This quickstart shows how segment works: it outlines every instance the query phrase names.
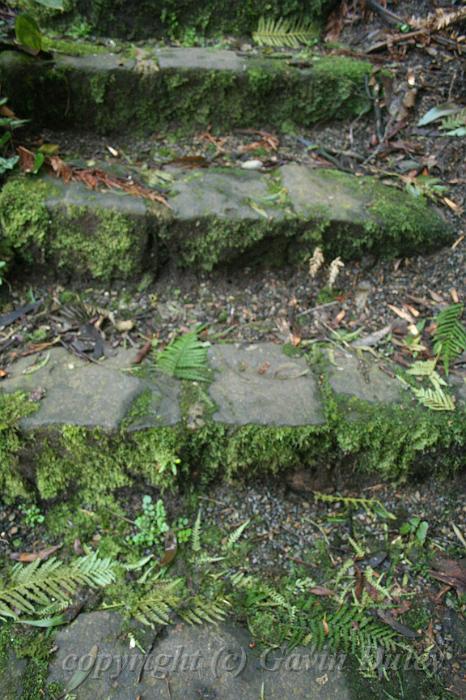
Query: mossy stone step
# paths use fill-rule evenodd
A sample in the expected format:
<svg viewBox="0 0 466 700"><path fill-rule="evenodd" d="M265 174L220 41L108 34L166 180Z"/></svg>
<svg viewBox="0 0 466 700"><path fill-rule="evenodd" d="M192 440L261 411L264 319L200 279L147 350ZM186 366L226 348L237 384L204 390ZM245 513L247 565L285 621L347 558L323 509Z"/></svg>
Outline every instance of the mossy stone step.
<svg viewBox="0 0 466 700"><path fill-rule="evenodd" d="M0 209L2 213L2 259L14 257L24 267L29 262L37 269L42 262L56 276L67 279L116 280L134 280L147 269L156 274L168 264L183 268L208 271L219 265L284 264L308 259L317 245L323 248L327 258L341 257L345 260L368 254L385 257L425 253L449 243L454 237L453 229L424 200L376 182L370 178L360 178L330 170L315 170L296 164L289 164L268 173L252 172L240 168L184 170L172 169L172 182L165 186L169 207L113 190L93 191L78 183L66 184L55 178L18 178L9 180L0 192ZM150 179L150 170L143 174Z"/></svg>
<svg viewBox="0 0 466 700"><path fill-rule="evenodd" d="M213 373L208 384L185 383L157 373L149 360L135 369L131 362L136 353L123 351L99 364L83 361L56 347L41 359L23 358L11 365L0 389L0 486L5 498L26 497L36 490L43 499L51 499L79 491L85 501L98 502L99 498L137 480L164 489L193 479L204 484L216 477L232 478L301 470L328 486L336 486L342 476L365 474L367 479L401 478L420 473L450 474L463 466L466 437L466 406L459 393L455 412L438 413L422 409L394 375L398 368L388 365L390 376L371 359L331 349L318 357L287 355L282 347L269 343L253 345L213 345L209 350L209 363Z"/></svg>
<svg viewBox="0 0 466 700"><path fill-rule="evenodd" d="M0 57L0 79L3 91L17 115L32 120L36 127L92 131L106 135L124 133L151 133L176 127L191 131L211 127L224 130L251 127L295 128L333 119L354 118L370 108L370 102L364 85L372 69L369 63L344 57L314 57L309 68L299 68L284 61L256 56L239 56L235 51L209 48L156 48L138 49L144 57L140 59L131 56L132 49L118 53L100 53L81 56L55 55L53 60L34 59L18 52L1 52Z"/></svg>
<svg viewBox="0 0 466 700"><path fill-rule="evenodd" d="M200 36L216 34L221 32L236 35L246 34L255 30L260 17L278 17L298 18L303 21L321 23L336 2L332 0L199 0L195 2L188 0L133 0L129 3L123 0L64 0L64 12L46 8L38 4L23 3L28 12L32 12L42 24L58 28L69 28L71 24L85 24L93 34L100 34L134 40L156 36L182 39L197 33Z"/></svg>

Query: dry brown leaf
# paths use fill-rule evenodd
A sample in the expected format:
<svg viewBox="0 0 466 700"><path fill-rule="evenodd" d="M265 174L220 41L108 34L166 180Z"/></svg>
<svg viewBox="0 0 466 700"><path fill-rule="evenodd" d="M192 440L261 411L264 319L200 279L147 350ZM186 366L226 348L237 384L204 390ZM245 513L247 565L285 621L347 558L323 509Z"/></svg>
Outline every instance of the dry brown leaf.
<svg viewBox="0 0 466 700"><path fill-rule="evenodd" d="M43 561L47 559L62 547L62 544L59 544L46 549L31 553L12 553L10 556L11 559L24 563L27 563L39 560Z"/></svg>
<svg viewBox="0 0 466 700"><path fill-rule="evenodd" d="M313 594L313 595L322 596L334 596L335 592L323 586L316 586L309 589L309 592Z"/></svg>
<svg viewBox="0 0 466 700"><path fill-rule="evenodd" d="M415 324L415 320L412 316L407 310L399 308L393 305L389 304L388 303L388 308L389 308L397 315L404 320L411 324Z"/></svg>

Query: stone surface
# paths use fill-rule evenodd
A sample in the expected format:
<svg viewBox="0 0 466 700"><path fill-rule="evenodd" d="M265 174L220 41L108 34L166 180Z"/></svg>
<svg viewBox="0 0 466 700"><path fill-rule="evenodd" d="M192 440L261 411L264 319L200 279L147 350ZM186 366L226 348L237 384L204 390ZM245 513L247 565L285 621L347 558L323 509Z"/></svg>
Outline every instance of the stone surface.
<svg viewBox="0 0 466 700"><path fill-rule="evenodd" d="M158 48L155 52L161 69L174 69L189 70L193 69L210 70L222 70L238 72L246 70L250 60L240 56L236 52L220 49L190 48Z"/></svg>
<svg viewBox="0 0 466 700"><path fill-rule="evenodd" d="M290 163L281 168L281 174L283 185L287 190L295 212L300 216L315 216L316 205L326 208L332 221L349 223L353 226L362 225L370 219L370 215L367 210L368 199L366 194L355 187L357 179L343 176L337 181L327 179L325 172L294 163Z"/></svg>
<svg viewBox="0 0 466 700"><path fill-rule="evenodd" d="M177 401L179 390L176 382L161 377L151 382L130 375L122 370L130 367L136 352L120 350L117 355L96 363L80 359L61 348L55 348L43 354L41 359L50 358L42 367L38 355L20 359L9 367L9 378L2 383L2 389L8 392L18 391L46 393L40 402L39 411L22 420L22 427L28 429L59 424L67 424L108 429L116 429L125 417L135 399L148 388L151 392L150 412L140 419L143 425L169 425L177 422L181 417ZM40 367L35 371L30 370L35 366Z"/></svg>
<svg viewBox="0 0 466 700"><path fill-rule="evenodd" d="M256 201L258 205L267 194L267 181L261 173L234 169L229 172L211 170L203 171L180 178L173 185L169 198L169 202L175 217L184 220L191 220L204 217L215 217L234 220L243 219L257 220L262 216L248 203ZM273 218L281 214L280 210L270 210L269 215ZM262 202L261 207L268 209Z"/></svg>
<svg viewBox="0 0 466 700"><path fill-rule="evenodd" d="M0 677L0 695L3 700L17 700L22 697L23 687L23 682L25 678L27 663L26 659L17 657L14 651L10 649L7 658L1 660Z"/></svg>
<svg viewBox="0 0 466 700"><path fill-rule="evenodd" d="M403 395L402 385L397 379L391 377L380 369L372 359L360 358L356 355L339 349L332 350L326 354L329 361L328 368L329 379L331 386L336 393L355 397L371 402L377 402L390 403L400 401Z"/></svg>
<svg viewBox="0 0 466 700"><path fill-rule="evenodd" d="M242 346L238 345L216 345L208 351L215 378L209 390L211 397L218 407L213 420L235 425L255 424L292 426L318 424L323 423L322 407L316 382L309 367L303 358L287 357L279 346L271 343L263 343L259 345Z"/></svg>
<svg viewBox="0 0 466 700"><path fill-rule="evenodd" d="M96 612L81 615L69 626L59 631L55 639L58 649L50 668L49 681L69 683L77 669L89 668L89 675L74 692L77 700L93 700L97 698L117 700L132 700L138 696L163 700L259 700L263 697L268 700L350 700L351 696L343 671L334 669L327 673L321 658L313 657L310 650L296 649L292 658L290 653L271 653L264 657L249 647L252 638L244 629L232 624L194 627L180 624L163 631L155 643L149 656L144 656L137 647L130 649L128 636L122 630L122 618L116 613ZM142 633L142 647L149 649L155 633L146 628ZM328 658L327 665L336 664L337 659ZM145 671L140 674L145 661Z"/></svg>

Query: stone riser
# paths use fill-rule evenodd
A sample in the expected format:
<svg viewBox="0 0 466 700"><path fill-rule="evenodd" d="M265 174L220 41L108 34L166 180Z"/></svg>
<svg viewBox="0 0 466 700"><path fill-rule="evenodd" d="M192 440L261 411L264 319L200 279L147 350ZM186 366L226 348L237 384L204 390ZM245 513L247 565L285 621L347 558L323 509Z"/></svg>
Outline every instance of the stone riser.
<svg viewBox="0 0 466 700"><path fill-rule="evenodd" d="M191 131L212 127L224 130L249 127L298 128L333 119L354 118L371 107L364 84L371 72L371 64L342 57L318 58L309 68L301 69L287 65L286 61L242 56L233 51L206 49L147 49L140 60L130 57L135 51L129 47L121 53L104 53L77 57L58 54L50 61L32 58L18 52L3 52L0 56L0 77L3 92L18 116L31 119L36 127L90 131L105 135L127 133L153 133L175 127Z"/></svg>
<svg viewBox="0 0 466 700"><path fill-rule="evenodd" d="M51 276L69 280L88 279L109 282L113 280L136 280L146 269L157 275L166 265L208 271L219 265L282 264L306 260L318 245L323 247L327 260L340 256L345 260L368 254L384 256L404 256L416 253L425 253L448 243L453 237L453 230L420 199L363 178L355 178L332 170L313 170L294 163L265 174L237 169L166 170L173 178L166 193L169 207L115 190L99 192L88 189L81 183L65 184L57 178L20 178L7 182L0 194L3 229L3 259L14 258L24 267L29 262L37 269L43 263Z"/></svg>
<svg viewBox="0 0 466 700"><path fill-rule="evenodd" d="M337 349L308 364L303 357L287 356L279 346L268 343L252 346L218 345L208 350L213 379L204 385L184 383L156 372L147 361L136 375L129 373L136 351L122 351L102 364L87 363L60 349L51 350L48 362L32 373L23 371L36 360L24 357L9 368L10 377L2 382L2 389L12 396L1 396L4 449L0 479L5 498L37 491L42 498L51 499L79 490L92 501L113 490L142 479L144 483L163 488L193 481L204 484L212 479L288 473L292 488L313 489L355 485L357 480L403 479L412 476L451 474L464 466L464 445L466 441L465 392L458 387L456 412L438 413L421 408L397 378L390 378L372 361ZM43 393L36 413L33 404L13 393L18 391ZM23 432L18 441L13 417L27 414L20 423Z"/></svg>
<svg viewBox="0 0 466 700"><path fill-rule="evenodd" d="M224 0L205 0L174 2L170 0L132 0L130 5L124 0L66 0L64 4L66 12L49 11L38 4L27 4L27 10L33 13L43 24L58 28L69 27L72 22L87 22L94 34L119 37L133 40L156 36L167 38L182 37L184 31L189 30L202 36L221 32L239 35L252 32L256 29L260 17L294 17L303 20L321 23L335 3L334 0L257 0L251 2Z"/></svg>

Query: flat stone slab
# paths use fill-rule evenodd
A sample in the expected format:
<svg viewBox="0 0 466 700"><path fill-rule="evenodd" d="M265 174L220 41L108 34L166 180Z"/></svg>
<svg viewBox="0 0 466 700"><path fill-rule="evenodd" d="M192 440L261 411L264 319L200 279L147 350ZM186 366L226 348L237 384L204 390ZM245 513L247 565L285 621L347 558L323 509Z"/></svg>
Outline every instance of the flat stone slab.
<svg viewBox="0 0 466 700"><path fill-rule="evenodd" d="M73 693L77 700L93 700L97 697L115 700L132 700L139 696L161 700L261 700L350 700L351 695L344 672L335 668L339 658L327 657L327 668L320 657L308 649L297 649L292 653L272 652L262 655L250 648L251 638L247 631L233 624L190 626L182 624L167 628L157 638L149 655L145 655L137 647L130 649L128 633L123 630L123 620L117 613L105 612L81 614L72 624L59 631L55 639L58 649L50 667L49 682L58 681L66 686L78 670L89 669L89 675ZM144 649L149 649L156 633L139 627L138 635Z"/></svg>
<svg viewBox="0 0 466 700"><path fill-rule="evenodd" d="M210 364L214 371L214 380L209 390L210 395L218 408L213 419L219 422L235 425L245 425L249 424L293 426L320 424L324 422L322 406L316 381L309 366L303 358L287 357L283 352L281 347L272 343L263 343L259 345L217 345L209 349Z"/></svg>
<svg viewBox="0 0 466 700"><path fill-rule="evenodd" d="M335 393L355 397L372 403L377 402L388 403L399 402L405 394L400 381L390 376L378 367L374 360L367 360L349 352L338 349L327 352L329 382Z"/></svg>
<svg viewBox="0 0 466 700"><path fill-rule="evenodd" d="M181 419L178 401L179 387L176 381L160 376L152 382L144 381L123 371L131 367L136 352L121 350L115 356L99 362L90 362L76 357L62 348L53 348L48 353L22 358L10 366L8 379L2 383L1 388L7 392L22 391L38 395L40 406L38 411L21 421L21 427L28 429L65 424L89 427L99 427L109 430L117 429L136 399L147 389L151 392L149 413L135 422L143 427L158 425L172 425Z"/></svg>

